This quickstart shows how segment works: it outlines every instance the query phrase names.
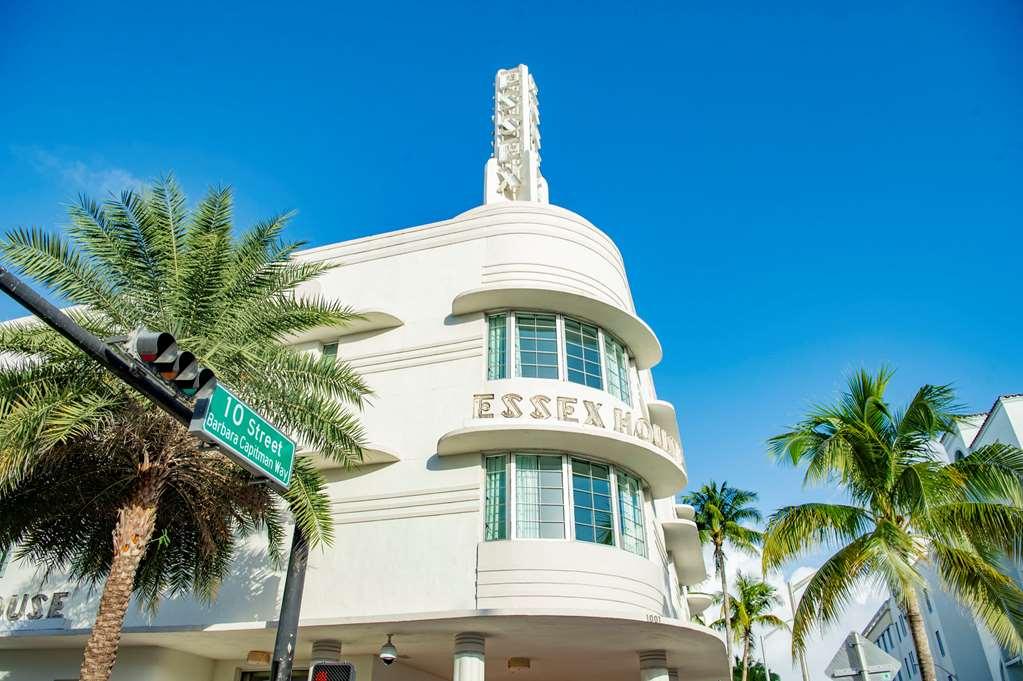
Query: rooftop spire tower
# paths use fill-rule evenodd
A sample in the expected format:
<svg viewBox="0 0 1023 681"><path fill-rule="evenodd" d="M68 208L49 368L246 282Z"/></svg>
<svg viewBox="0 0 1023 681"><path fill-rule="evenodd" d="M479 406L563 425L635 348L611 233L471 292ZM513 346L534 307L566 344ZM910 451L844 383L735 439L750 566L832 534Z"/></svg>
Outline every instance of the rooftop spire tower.
<svg viewBox="0 0 1023 681"><path fill-rule="evenodd" d="M484 203L489 204L513 201L527 201L548 203L547 182L540 173L540 143L537 86L526 65L520 65L514 68L498 70L495 79L492 155L485 167Z"/></svg>

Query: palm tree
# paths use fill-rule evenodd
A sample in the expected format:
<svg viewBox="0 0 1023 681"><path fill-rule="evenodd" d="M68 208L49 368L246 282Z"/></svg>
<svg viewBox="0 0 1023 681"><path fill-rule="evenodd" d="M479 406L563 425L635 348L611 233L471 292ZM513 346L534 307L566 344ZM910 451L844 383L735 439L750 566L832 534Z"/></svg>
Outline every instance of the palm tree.
<svg viewBox="0 0 1023 681"><path fill-rule="evenodd" d="M736 592L734 598L728 598L728 593L722 592L715 595L716 601L729 603L728 616L720 618L711 625L715 628L729 630L737 643L741 643L743 651L741 660L742 670L741 681L747 681L750 664L750 655L755 649L754 631L757 627L786 628L785 622L770 612L774 607L782 604L774 587L756 578L739 572L736 577Z"/></svg>
<svg viewBox="0 0 1023 681"><path fill-rule="evenodd" d="M766 677L767 673L762 662L756 661L749 665L747 681L769 681ZM732 671L732 677L733 681L741 681L743 671L740 658L735 657ZM780 677L776 672L770 671L770 681L781 681Z"/></svg>
<svg viewBox="0 0 1023 681"><path fill-rule="evenodd" d="M701 544L713 544L714 550L715 574L719 577L723 596L722 615L730 610L728 585L725 567L725 543L746 555L755 555L762 537L759 531L747 527L742 523L761 522L761 513L751 505L759 497L755 492L736 489L725 482L720 485L712 480L697 491L686 494L682 502L693 506ZM724 618L728 659L733 658L729 618Z"/></svg>
<svg viewBox="0 0 1023 681"><path fill-rule="evenodd" d="M265 532L271 559L280 561L286 508L311 545L331 542L332 527L324 480L308 457L298 457L284 507L266 486L252 485L252 477L217 451L188 436L184 428L115 379L53 331L37 322L0 325L0 438L0 554L8 550L80 582L104 583L99 608L81 665L81 681L106 681L115 660L124 618L132 593L154 609L162 596L186 591L212 600L243 534ZM359 459L362 434L356 414L368 390L346 363L291 351L283 343L298 333L346 324L353 316L348 307L317 297L298 297L295 288L327 272L331 266L292 259L299 244L281 240L289 215L279 215L236 236L232 232L231 190L212 189L189 214L179 185L167 178L142 194L128 191L100 205L84 198L69 208L71 223L64 234L16 228L0 239L0 253L23 272L67 302L76 321L102 338L125 334L141 326L168 331L270 420L292 432L305 448L344 465Z"/></svg>
<svg viewBox="0 0 1023 681"><path fill-rule="evenodd" d="M934 452L933 441L954 425L953 391L947 386L924 385L903 409L894 411L884 399L893 372L883 368L876 376L861 370L849 378L847 389L836 404L817 407L793 429L768 441L773 452L782 461L806 467L804 484L825 484L843 491L848 503L809 503L781 508L770 517L762 550L765 573L800 555L823 549L834 551L810 580L794 614L792 651L802 653L810 626L824 628L838 621L856 586L865 581L887 587L907 612L924 681L935 681L934 666L917 594L924 584L921 568L933 564L945 587L980 618L1003 645L1023 653L1023 592L995 565L1000 555L1023 558L1023 483L1023 450L1000 443L982 448L949 465Z"/></svg>

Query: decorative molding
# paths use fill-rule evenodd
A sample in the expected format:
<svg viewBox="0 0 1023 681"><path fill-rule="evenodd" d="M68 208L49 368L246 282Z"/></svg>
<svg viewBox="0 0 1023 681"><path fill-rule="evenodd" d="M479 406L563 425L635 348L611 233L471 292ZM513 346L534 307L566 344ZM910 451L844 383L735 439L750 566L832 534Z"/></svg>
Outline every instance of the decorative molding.
<svg viewBox="0 0 1023 681"><path fill-rule="evenodd" d="M407 491L355 497L349 497L331 500L331 503L336 504L371 501L395 498L403 498L453 492L458 492L471 490L478 492L480 488L480 484L467 484L442 488L420 489Z"/></svg>
<svg viewBox="0 0 1023 681"><path fill-rule="evenodd" d="M348 363L362 375L413 367L479 357L483 347L483 335L474 336L384 352L368 354L347 358Z"/></svg>
<svg viewBox="0 0 1023 681"><path fill-rule="evenodd" d="M628 284L621 253L609 237L583 218L570 211L552 206L529 208L533 204L513 203L509 209L502 206L486 206L477 214L463 214L452 219L307 250L297 254L305 263L332 260L347 265L375 260L504 235L554 236L586 248L608 262L620 275L624 285ZM568 236L554 235L537 227L567 232ZM535 220L529 216L543 216L547 221ZM509 219L524 215L520 220Z"/></svg>
<svg viewBox="0 0 1023 681"><path fill-rule="evenodd" d="M598 278L581 271L555 265L531 262L507 262L503 263L484 264L481 283L485 285L507 281L523 280L557 284L563 287L570 287L588 295L599 294L623 309L632 310L629 302ZM529 275L530 278L515 275Z"/></svg>
<svg viewBox="0 0 1023 681"><path fill-rule="evenodd" d="M334 507L332 514L338 524L352 524L379 521L473 513L478 513L480 508L480 486L476 484L449 487L339 499L335 499L331 502Z"/></svg>
<svg viewBox="0 0 1023 681"><path fill-rule="evenodd" d="M524 64L514 68L499 70L495 76L492 157L486 165L484 199L487 204L505 201L521 201L548 202L547 184L540 172L540 135L539 131L538 90L533 78Z"/></svg>

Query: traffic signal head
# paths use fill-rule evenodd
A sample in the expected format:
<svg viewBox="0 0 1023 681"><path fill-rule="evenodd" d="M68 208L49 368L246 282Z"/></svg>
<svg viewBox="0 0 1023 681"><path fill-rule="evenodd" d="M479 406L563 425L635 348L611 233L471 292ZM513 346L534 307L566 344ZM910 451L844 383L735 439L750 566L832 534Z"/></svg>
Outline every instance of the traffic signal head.
<svg viewBox="0 0 1023 681"><path fill-rule="evenodd" d="M177 353L176 343L172 334L165 332L154 332L142 329L132 335L132 350L142 361L148 363L165 362L173 358Z"/></svg>
<svg viewBox="0 0 1023 681"><path fill-rule="evenodd" d="M309 681L355 681L355 669L350 663L344 662L315 662L310 671Z"/></svg>
<svg viewBox="0 0 1023 681"><path fill-rule="evenodd" d="M198 364L195 357L191 352L178 350L174 337L168 332L155 332L140 328L130 337L129 344L132 352L184 395L191 397L214 385L215 377L213 371Z"/></svg>

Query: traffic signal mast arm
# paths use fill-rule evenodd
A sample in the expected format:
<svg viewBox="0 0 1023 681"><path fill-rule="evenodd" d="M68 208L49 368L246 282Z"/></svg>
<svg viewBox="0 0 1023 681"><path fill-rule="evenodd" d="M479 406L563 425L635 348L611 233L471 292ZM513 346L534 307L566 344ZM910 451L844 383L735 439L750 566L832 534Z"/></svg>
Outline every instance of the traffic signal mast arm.
<svg viewBox="0 0 1023 681"><path fill-rule="evenodd" d="M192 407L180 397L174 389L153 374L145 364L112 347L80 326L66 314L46 300L4 267L0 265L0 289L6 293L92 358L177 420L187 426L192 419Z"/></svg>

